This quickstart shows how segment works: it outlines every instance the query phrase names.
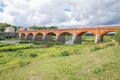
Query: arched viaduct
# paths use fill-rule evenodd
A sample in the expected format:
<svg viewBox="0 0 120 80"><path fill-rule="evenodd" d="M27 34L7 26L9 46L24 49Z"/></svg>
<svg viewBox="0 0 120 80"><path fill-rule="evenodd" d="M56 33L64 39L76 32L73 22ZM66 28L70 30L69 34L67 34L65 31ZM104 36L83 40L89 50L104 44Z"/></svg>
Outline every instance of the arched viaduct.
<svg viewBox="0 0 120 80"><path fill-rule="evenodd" d="M90 32L95 35L95 43L102 42L103 40L103 35L109 32L115 32L119 27L120 29L120 26L104 26L106 27L102 26L104 27L96 27L80 28L76 28L62 29L46 30L30 30L24 29L22 28L18 30L19 38L25 39L27 40L31 40L46 41L53 41L53 38L52 39L53 34L55 36L55 40L54 41L58 42L66 43L65 42L65 35L66 33L70 33L72 36L72 42L73 44L77 44L82 43L82 37L81 37L84 33L89 32Z"/></svg>

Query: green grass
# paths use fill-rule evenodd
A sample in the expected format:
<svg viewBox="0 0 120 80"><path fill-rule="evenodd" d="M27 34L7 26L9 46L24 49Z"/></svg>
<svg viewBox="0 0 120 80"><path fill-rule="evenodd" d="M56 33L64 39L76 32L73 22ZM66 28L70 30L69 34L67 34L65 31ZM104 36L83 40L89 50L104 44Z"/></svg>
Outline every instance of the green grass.
<svg viewBox="0 0 120 80"><path fill-rule="evenodd" d="M119 64L120 58L120 46L116 46L112 43L102 43L104 44L85 45L87 44L71 45L56 45L48 48L44 48L38 45L33 45L30 47L26 49L15 47L18 49L15 51L4 51L0 52L0 80L119 80L120 78L119 76L120 72L120 62ZM14 45L12 44L8 46L23 46L28 44L16 44ZM96 45L98 48L100 49L96 49ZM93 51L90 50L94 49L93 50ZM0 48L1 50L1 46Z"/></svg>

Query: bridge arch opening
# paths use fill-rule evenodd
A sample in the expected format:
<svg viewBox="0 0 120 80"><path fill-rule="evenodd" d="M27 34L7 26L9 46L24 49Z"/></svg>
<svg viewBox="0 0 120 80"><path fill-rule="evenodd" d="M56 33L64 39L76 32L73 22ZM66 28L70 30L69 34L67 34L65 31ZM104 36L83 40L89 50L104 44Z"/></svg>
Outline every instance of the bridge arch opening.
<svg viewBox="0 0 120 80"><path fill-rule="evenodd" d="M38 41L42 41L43 35L42 33L37 33L34 38L34 40Z"/></svg>
<svg viewBox="0 0 120 80"><path fill-rule="evenodd" d="M59 35L60 39L60 42L67 44L72 44L72 36L74 36L70 33L68 32L64 32Z"/></svg>
<svg viewBox="0 0 120 80"><path fill-rule="evenodd" d="M95 41L95 34L91 32L86 32L88 31L84 32L83 32L77 35L79 37L80 37L82 38L78 40L82 40L80 42L83 44L90 43L94 43Z"/></svg>
<svg viewBox="0 0 120 80"><path fill-rule="evenodd" d="M23 39L25 39L25 33L22 33L20 38Z"/></svg>
<svg viewBox="0 0 120 80"><path fill-rule="evenodd" d="M52 32L48 33L46 35L46 40L52 42L54 42L56 37L56 34Z"/></svg>
<svg viewBox="0 0 120 80"><path fill-rule="evenodd" d="M31 33L29 33L26 38L26 40L32 40L33 38L33 34Z"/></svg>
<svg viewBox="0 0 120 80"><path fill-rule="evenodd" d="M110 31L109 32L105 32L105 33L101 35L102 39L102 42L108 42L113 40L114 38L114 36L116 32Z"/></svg>

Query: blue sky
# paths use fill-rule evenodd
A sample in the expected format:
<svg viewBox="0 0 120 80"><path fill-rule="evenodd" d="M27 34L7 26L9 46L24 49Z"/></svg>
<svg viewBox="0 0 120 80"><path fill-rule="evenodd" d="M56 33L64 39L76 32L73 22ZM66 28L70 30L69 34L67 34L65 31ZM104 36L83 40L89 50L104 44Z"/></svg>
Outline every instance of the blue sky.
<svg viewBox="0 0 120 80"><path fill-rule="evenodd" d="M64 8L64 11L71 12L71 9L67 8Z"/></svg>
<svg viewBox="0 0 120 80"><path fill-rule="evenodd" d="M5 11L2 9L6 6L3 2L3 1L0 0L0 12L1 12Z"/></svg>
<svg viewBox="0 0 120 80"><path fill-rule="evenodd" d="M27 27L29 26L38 25L43 26L41 25L47 26L49 26L53 25L63 27L67 26L67 27L90 26L110 25L120 25L120 0L56 0L18 0L0 0L0 22L3 23L8 23L19 26L23 26Z"/></svg>
<svg viewBox="0 0 120 80"><path fill-rule="evenodd" d="M0 12L3 12L3 10L4 9L0 8Z"/></svg>
<svg viewBox="0 0 120 80"><path fill-rule="evenodd" d="M3 12L3 8L2 10L3 5L0 0L0 12Z"/></svg>

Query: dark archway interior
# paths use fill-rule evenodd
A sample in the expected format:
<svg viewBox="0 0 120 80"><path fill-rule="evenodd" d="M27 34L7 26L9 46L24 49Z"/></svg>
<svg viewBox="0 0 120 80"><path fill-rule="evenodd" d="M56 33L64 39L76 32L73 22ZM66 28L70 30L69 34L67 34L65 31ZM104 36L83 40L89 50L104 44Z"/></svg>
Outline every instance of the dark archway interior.
<svg viewBox="0 0 120 80"><path fill-rule="evenodd" d="M35 35L34 40L38 41L42 41L43 35L42 33L39 33Z"/></svg>
<svg viewBox="0 0 120 80"><path fill-rule="evenodd" d="M33 35L34 34L30 33L28 34L26 39L28 40L32 40L33 39Z"/></svg>
<svg viewBox="0 0 120 80"><path fill-rule="evenodd" d="M52 33L48 33L46 36L46 40L49 41L54 42L56 37L56 34L51 32Z"/></svg>

